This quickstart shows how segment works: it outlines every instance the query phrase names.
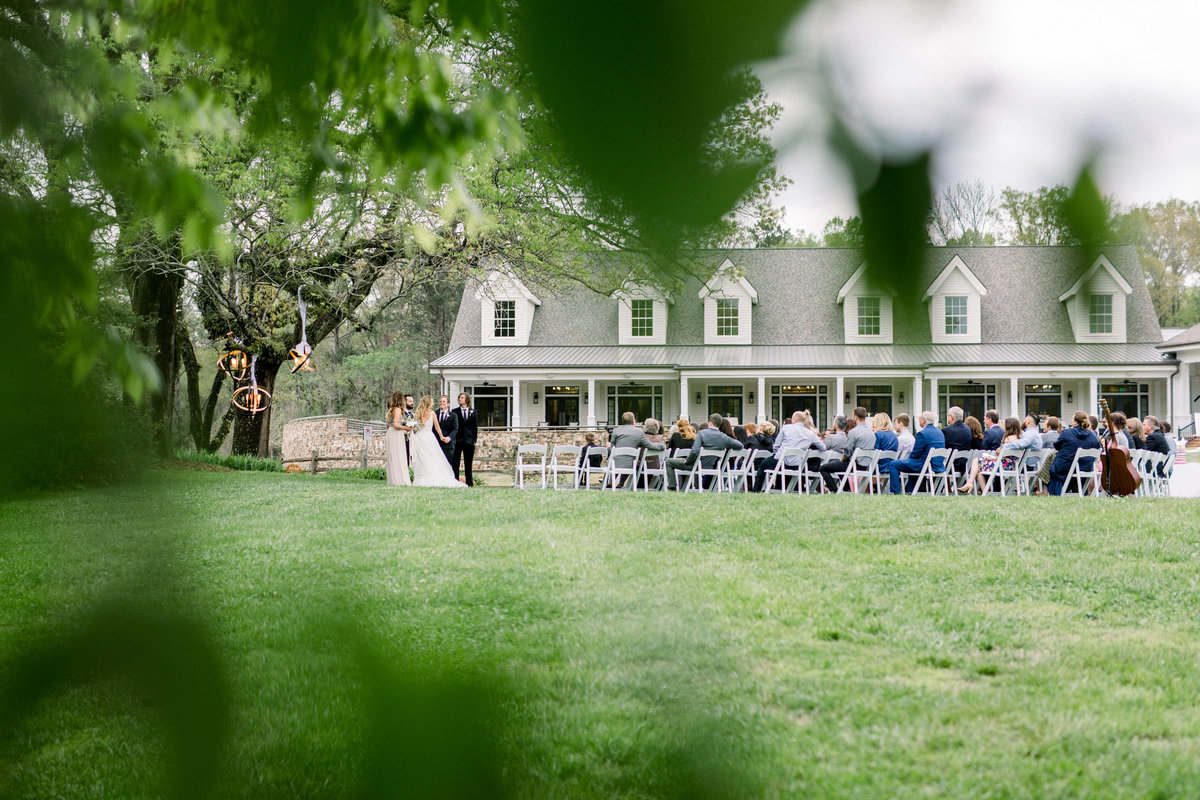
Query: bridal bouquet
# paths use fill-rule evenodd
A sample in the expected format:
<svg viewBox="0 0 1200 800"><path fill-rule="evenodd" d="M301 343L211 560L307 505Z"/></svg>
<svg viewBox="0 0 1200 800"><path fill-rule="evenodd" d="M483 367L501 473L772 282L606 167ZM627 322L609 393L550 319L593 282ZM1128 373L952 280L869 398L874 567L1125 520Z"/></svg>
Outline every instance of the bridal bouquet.
<svg viewBox="0 0 1200 800"><path fill-rule="evenodd" d="M405 427L409 427L413 428L417 427L417 421L414 414L406 410L402 423Z"/></svg>

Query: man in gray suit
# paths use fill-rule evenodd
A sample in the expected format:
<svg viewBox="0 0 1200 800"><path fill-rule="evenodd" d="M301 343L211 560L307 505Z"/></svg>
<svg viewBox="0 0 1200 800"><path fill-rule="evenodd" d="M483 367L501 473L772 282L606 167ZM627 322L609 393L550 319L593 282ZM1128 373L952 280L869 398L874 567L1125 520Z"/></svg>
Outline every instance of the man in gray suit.
<svg viewBox="0 0 1200 800"><path fill-rule="evenodd" d="M867 419L868 413L865 407L855 407L853 417L856 424L848 433L842 461L827 462L820 467L821 476L828 491L837 492L842 474L849 469L851 457L856 450L867 451L874 450L875 435ZM870 457L859 456L857 465L863 468L870 465Z"/></svg>
<svg viewBox="0 0 1200 800"><path fill-rule="evenodd" d="M665 449L665 444L652 442L646 435L642 429L636 426L636 418L633 412L626 411L621 416L621 425L613 428L610 435L610 443L613 448L620 447L645 448L647 450L654 450L661 451ZM613 467L628 469L632 464L632 456L619 456L614 460Z"/></svg>
<svg viewBox="0 0 1200 800"><path fill-rule="evenodd" d="M670 490L676 490L676 471L687 472L691 470L702 448L730 450L743 450L743 445L738 440L721 432L720 427L723 420L722 415L713 413L709 419L709 426L702 430L698 431L691 450L686 458L671 458L667 460L666 465L667 483ZM713 464L703 464L704 467L711 467ZM713 457L705 457L711 461Z"/></svg>

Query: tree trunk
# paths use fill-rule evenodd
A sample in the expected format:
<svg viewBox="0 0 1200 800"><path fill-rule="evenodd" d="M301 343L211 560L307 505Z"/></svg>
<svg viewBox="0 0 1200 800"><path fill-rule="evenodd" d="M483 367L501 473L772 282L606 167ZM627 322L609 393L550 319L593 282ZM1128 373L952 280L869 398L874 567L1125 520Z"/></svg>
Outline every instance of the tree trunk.
<svg viewBox="0 0 1200 800"><path fill-rule="evenodd" d="M236 455L249 455L267 458L269 454L269 443L271 408L269 407L264 411L254 414L240 410L236 412L233 429L232 453ZM256 365L256 379L260 387L274 394L275 379L282 364L262 361L261 356Z"/></svg>
<svg viewBox="0 0 1200 800"><path fill-rule="evenodd" d="M148 349L162 378L162 392L151 397L149 405L156 449L161 457L169 455L173 441L172 427L177 385L178 360L176 346L177 329L179 322L178 313L184 278L180 273L145 270L133 277L131 288L131 307L134 314L141 318L133 333L134 342Z"/></svg>

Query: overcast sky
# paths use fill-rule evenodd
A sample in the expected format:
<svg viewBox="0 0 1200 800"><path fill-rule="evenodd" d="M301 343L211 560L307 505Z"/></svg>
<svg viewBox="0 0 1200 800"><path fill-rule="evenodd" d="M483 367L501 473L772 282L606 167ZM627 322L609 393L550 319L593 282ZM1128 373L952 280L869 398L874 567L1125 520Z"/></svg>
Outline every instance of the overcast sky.
<svg viewBox="0 0 1200 800"><path fill-rule="evenodd" d="M782 171L796 182L782 198L789 228L819 233L830 217L857 214L850 185L824 144L828 121L813 78L818 63L828 64L839 94L855 116L858 130L884 148L903 153L934 144L936 185L981 179L998 192L1006 186L1027 190L1072 181L1088 152L1096 151L1101 190L1127 204L1200 198L1200 2L1175 0L1133 2L1109 0L820 0L790 30L785 58L758 68L770 95L784 106L784 115L775 132Z"/></svg>

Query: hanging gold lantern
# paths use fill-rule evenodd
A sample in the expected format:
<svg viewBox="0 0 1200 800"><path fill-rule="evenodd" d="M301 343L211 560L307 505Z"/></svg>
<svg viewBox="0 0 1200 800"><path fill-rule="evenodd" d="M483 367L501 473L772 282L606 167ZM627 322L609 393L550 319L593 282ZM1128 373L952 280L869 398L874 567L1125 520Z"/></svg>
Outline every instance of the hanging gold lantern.
<svg viewBox="0 0 1200 800"><path fill-rule="evenodd" d="M218 359L218 367L236 382L245 379L249 365L249 357L244 351L235 349L225 353Z"/></svg>
<svg viewBox="0 0 1200 800"><path fill-rule="evenodd" d="M232 402L235 407L253 414L266 410L271 405L271 393L257 384L255 370L257 355L251 357L250 370L250 382L245 386L238 388L233 395Z"/></svg>

